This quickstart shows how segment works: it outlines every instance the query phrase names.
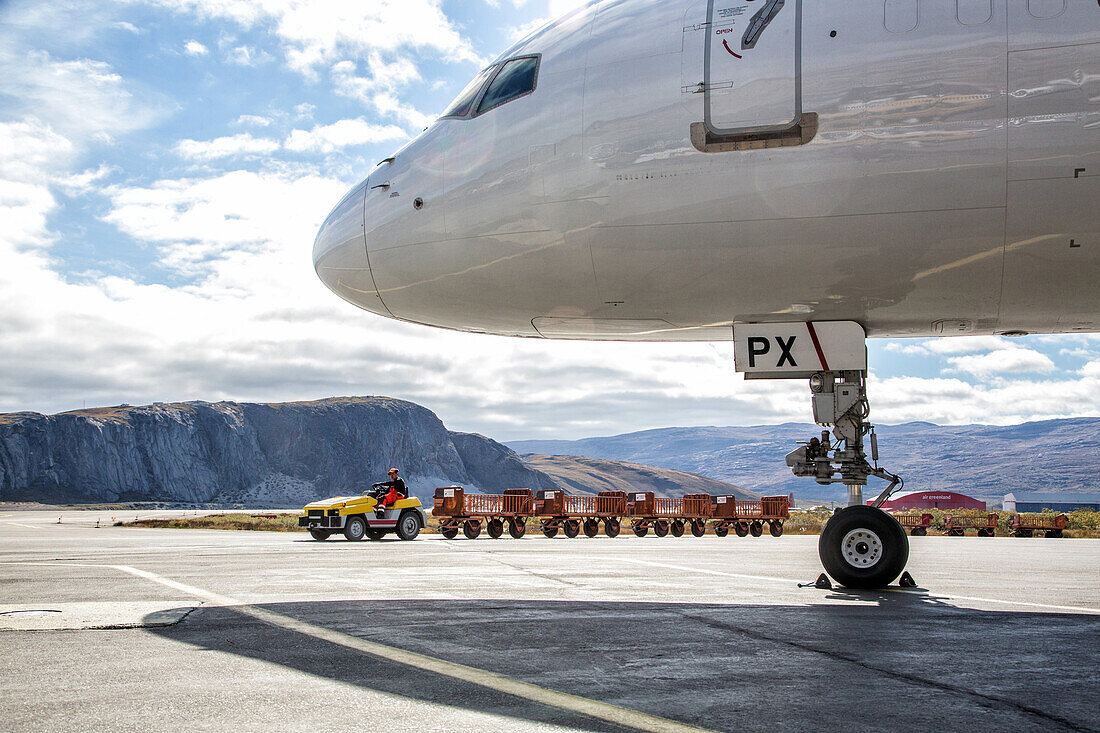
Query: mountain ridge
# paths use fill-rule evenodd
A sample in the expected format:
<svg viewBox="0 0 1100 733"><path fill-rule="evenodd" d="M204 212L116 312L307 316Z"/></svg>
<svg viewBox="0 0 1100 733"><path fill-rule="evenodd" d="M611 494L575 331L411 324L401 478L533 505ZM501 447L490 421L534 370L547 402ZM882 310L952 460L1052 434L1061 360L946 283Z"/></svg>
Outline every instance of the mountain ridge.
<svg viewBox="0 0 1100 733"><path fill-rule="evenodd" d="M881 465L905 477L907 490L953 490L996 503L1011 491L1046 491L1087 493L1100 491L1100 480L1093 466L1100 453L1100 417L1047 419L1007 426L983 425L942 426L920 421L878 426ZM686 471L737 484L764 495L792 493L799 499L841 500L844 496L843 486L821 486L810 480L792 476L783 459L799 442L820 435L821 427L786 422L778 425L681 427L663 428L569 441L509 441L507 445L520 453L564 454L634 462ZM866 492L874 492L877 481Z"/></svg>

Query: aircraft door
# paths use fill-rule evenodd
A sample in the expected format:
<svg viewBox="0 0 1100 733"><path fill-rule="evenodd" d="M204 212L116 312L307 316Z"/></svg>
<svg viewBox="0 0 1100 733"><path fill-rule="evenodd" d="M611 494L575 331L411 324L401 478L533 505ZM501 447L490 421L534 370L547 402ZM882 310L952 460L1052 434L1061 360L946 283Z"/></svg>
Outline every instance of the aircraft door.
<svg viewBox="0 0 1100 733"><path fill-rule="evenodd" d="M801 115L801 0L708 0L708 30L705 47L704 88L705 125L711 133L718 135L785 130L799 122Z"/></svg>

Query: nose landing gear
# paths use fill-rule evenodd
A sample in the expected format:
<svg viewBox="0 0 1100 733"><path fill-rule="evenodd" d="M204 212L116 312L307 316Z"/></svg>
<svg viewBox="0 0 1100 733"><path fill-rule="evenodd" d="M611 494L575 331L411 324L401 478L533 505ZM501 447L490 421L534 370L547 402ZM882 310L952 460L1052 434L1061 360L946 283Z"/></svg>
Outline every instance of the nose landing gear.
<svg viewBox="0 0 1100 733"><path fill-rule="evenodd" d="M843 585L853 588L877 588L886 586L901 574L907 561L909 549L907 536L898 521L878 507L905 482L899 477L878 466L877 440L872 425L866 421L869 411L863 371L824 371L813 374L810 379L815 423L832 430L833 444L828 430L786 456L787 464L796 476L812 477L820 484L844 483L848 489L848 506L835 512L828 521L819 539L819 557L828 574ZM869 506L863 504L862 491L871 475L889 481L889 485ZM864 437L869 435L873 465L867 459L864 449Z"/></svg>

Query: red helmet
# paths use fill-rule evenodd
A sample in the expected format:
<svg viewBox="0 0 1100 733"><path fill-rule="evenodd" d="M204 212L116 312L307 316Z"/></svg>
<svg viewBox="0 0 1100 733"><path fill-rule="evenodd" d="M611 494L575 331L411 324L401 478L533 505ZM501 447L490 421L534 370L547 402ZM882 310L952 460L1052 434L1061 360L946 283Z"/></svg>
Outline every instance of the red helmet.
<svg viewBox="0 0 1100 733"><path fill-rule="evenodd" d="M391 468L390 470L389 468L388 474L398 474L398 469L396 468Z"/></svg>

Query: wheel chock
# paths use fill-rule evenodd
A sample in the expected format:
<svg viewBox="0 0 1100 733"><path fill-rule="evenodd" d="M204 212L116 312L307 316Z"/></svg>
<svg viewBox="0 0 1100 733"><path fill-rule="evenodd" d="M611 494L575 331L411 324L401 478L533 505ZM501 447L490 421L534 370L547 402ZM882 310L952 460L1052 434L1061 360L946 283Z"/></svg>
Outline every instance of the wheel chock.
<svg viewBox="0 0 1100 733"><path fill-rule="evenodd" d="M818 589L823 589L832 590L833 588L830 580L826 574L822 572L814 582L810 583L799 583L798 588L805 588L812 587Z"/></svg>
<svg viewBox="0 0 1100 733"><path fill-rule="evenodd" d="M905 588L915 588L917 585L914 579L908 571L904 571L899 579L899 586Z"/></svg>

